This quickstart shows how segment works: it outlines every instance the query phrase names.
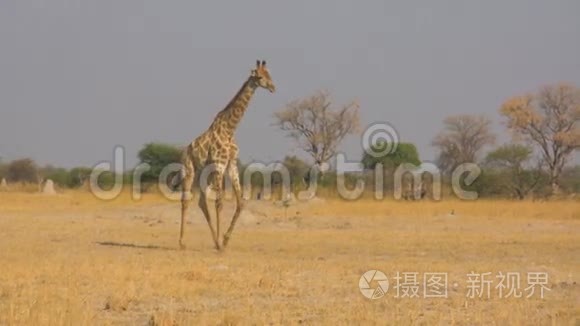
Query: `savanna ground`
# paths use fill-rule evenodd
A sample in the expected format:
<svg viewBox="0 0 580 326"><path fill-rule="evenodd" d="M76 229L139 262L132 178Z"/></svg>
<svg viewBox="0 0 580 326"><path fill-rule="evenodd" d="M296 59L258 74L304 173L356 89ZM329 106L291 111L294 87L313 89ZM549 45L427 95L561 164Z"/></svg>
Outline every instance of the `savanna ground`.
<svg viewBox="0 0 580 326"><path fill-rule="evenodd" d="M213 248L208 228L196 205L192 205L186 232L187 250L177 250L179 204L149 193L136 203L126 194L112 201L100 201L87 192L71 191L52 196L22 193L0 193L0 325L148 325L239 324L444 324L471 325L476 324L578 325L580 318L580 201L520 202L480 200L467 203L455 200L411 202L363 200L359 201L323 200L292 205L288 209L268 201L250 201L226 252L218 253ZM530 298L498 298L495 277L498 272L517 272L521 274L521 289L526 288L526 272L547 272L549 289L541 300L538 293ZM391 286L384 297L374 300L366 299L358 289L360 275L371 269L382 270L389 278ZM422 274L426 272L443 272L448 274L447 298L423 298ZM418 272L421 285L418 298L396 298L395 272ZM491 298L467 298L469 272L492 272ZM231 217L233 202L227 202L224 214Z"/></svg>

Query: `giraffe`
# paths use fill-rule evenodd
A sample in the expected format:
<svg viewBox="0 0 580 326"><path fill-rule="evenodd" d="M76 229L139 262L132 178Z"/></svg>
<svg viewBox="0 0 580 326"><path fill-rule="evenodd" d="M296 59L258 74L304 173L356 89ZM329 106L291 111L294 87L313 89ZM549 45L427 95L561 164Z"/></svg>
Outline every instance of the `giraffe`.
<svg viewBox="0 0 580 326"><path fill-rule="evenodd" d="M192 184L199 181L199 174L206 168L211 168L212 173L206 188L201 189L198 204L209 226L215 246L217 250L225 249L231 236L236 222L243 208L243 202L237 165L238 149L234 136L237 127L242 118L255 91L259 87L275 92L275 86L266 67L266 62L258 60L255 67L241 88L224 109L217 114L209 128L190 143L184 151L182 156L181 185L182 190L181 201L181 219L179 241L179 245L181 249L185 248L183 241L185 219L187 210L192 198ZM223 244L220 245L220 214L222 209L224 193L223 184L225 172L229 175L234 192L236 203L235 211L229 227L223 237ZM207 192L211 186L215 192L216 229L212 226L211 219L207 203Z"/></svg>

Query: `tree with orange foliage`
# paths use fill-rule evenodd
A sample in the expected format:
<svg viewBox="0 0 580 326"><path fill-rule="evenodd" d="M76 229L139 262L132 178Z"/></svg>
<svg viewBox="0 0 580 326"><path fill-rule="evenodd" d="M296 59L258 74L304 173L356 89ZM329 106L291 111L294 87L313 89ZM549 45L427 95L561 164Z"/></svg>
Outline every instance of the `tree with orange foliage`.
<svg viewBox="0 0 580 326"><path fill-rule="evenodd" d="M548 168L553 195L557 195L560 191L559 179L563 168L573 152L580 147L580 89L570 84L561 83L556 85L552 85L541 88L537 93L514 97L506 101L501 107L500 112L507 120L507 126L515 137L529 142L539 148L545 165Z"/></svg>

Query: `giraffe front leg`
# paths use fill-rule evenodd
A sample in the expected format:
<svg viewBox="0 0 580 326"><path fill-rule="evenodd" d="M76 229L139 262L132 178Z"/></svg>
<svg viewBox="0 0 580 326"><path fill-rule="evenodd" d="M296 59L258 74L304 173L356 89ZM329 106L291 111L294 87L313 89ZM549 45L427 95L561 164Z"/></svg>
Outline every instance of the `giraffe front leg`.
<svg viewBox="0 0 580 326"><path fill-rule="evenodd" d="M200 196L198 203L198 205L202 211L203 214L208 224L216 249L220 250L219 240L216 236L216 232L211 222L211 218L209 212L209 210L207 206L206 193L208 189L205 189L201 191Z"/></svg>
<svg viewBox="0 0 580 326"><path fill-rule="evenodd" d="M238 169L236 164L238 163L234 160L235 161L231 162L228 168L228 173L232 183L232 185L236 199L236 208L232 220L228 229L224 235L223 244L224 250L228 243L235 226L236 222L240 215L244 207L244 203L243 201Z"/></svg>
<svg viewBox="0 0 580 326"><path fill-rule="evenodd" d="M216 246L218 250L222 249L219 243L220 235L220 228L221 222L220 217L223 206L224 189L223 187L225 164L216 164L215 176L213 180L213 186L215 190L216 196L215 200L216 222L216 235L217 241Z"/></svg>

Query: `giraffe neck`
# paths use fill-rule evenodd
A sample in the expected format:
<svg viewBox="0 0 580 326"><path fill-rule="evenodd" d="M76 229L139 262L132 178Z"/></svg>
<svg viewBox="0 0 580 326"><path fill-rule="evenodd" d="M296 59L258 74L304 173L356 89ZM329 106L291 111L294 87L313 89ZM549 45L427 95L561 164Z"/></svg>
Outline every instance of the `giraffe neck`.
<svg viewBox="0 0 580 326"><path fill-rule="evenodd" d="M210 128L215 129L221 129L220 132L231 137L233 135L246 110L251 99L256 89L256 85L248 79L229 103L223 110L219 112Z"/></svg>

